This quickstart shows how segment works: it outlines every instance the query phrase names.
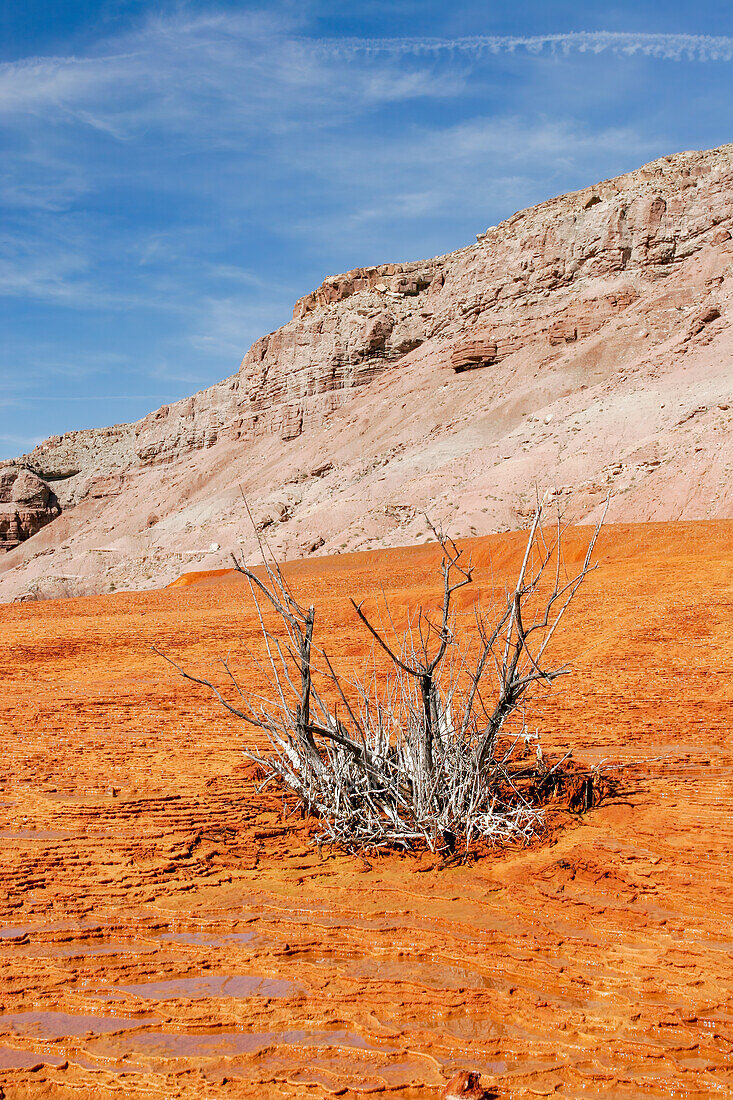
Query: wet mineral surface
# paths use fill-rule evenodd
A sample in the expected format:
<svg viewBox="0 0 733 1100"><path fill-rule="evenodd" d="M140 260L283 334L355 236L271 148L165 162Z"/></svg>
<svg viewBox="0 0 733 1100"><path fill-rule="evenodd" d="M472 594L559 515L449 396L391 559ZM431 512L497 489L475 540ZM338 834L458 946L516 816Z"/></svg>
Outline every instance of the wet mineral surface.
<svg viewBox="0 0 733 1100"><path fill-rule="evenodd" d="M214 675L217 655L236 660L257 642L257 626L241 577L206 576L157 592L2 606L0 660L0 960L0 1085L5 1097L249 1098L346 1096L435 1097L456 1070L476 1070L497 1097L706 1097L733 1094L733 522L609 526L598 543L601 566L587 581L556 645L575 670L545 701L537 719L546 752L621 767L618 793L582 818L558 809L545 836L529 848L507 847L468 865L441 868L433 855L358 857L314 847L307 822L284 816L277 792L259 794L243 751L253 734L151 652L153 644L201 675ZM329 648L340 661L359 658L366 648L347 598L386 592L393 612L435 597L433 547L309 560L288 571L296 591L317 601ZM480 588L510 576L522 536L505 534L472 541ZM578 557L588 529L568 532L567 557Z"/></svg>

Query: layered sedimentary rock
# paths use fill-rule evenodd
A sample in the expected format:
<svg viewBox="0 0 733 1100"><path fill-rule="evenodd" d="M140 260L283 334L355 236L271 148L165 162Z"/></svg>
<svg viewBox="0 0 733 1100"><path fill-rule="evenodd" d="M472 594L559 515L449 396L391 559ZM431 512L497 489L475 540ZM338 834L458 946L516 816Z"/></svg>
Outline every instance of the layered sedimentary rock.
<svg viewBox="0 0 733 1100"><path fill-rule="evenodd" d="M33 472L25 467L8 466L0 469L0 549L9 550L31 537L58 515L60 510L55 495L47 484Z"/></svg>
<svg viewBox="0 0 733 1100"><path fill-rule="evenodd" d="M727 514L731 503L728 439L733 184L733 146L716 150L666 157L628 174L521 212L480 234L472 246L426 261L361 268L329 279L295 305L293 320L255 342L233 377L129 425L53 438L17 461L51 485L63 513L63 543L72 549L82 522L95 564L74 562L82 577L116 574L110 543L122 536L137 565L117 570L120 583L146 583L165 577L212 542L227 547L241 512L241 485L261 516L277 516L271 532L282 551L295 555L421 538L421 517L429 505L469 531L493 530L521 522L536 482L570 493L583 514L590 514L609 487L616 490L617 519ZM23 586L33 554L51 545L53 525L1 566L0 595Z"/></svg>
<svg viewBox="0 0 733 1100"><path fill-rule="evenodd" d="M125 424L102 429L73 431L60 436L52 436L36 447L32 452L13 462L0 462L0 478L22 467L30 471L53 488L53 493L62 508L76 503L92 492L97 478L125 469L133 462L134 425Z"/></svg>
<svg viewBox="0 0 733 1100"><path fill-rule="evenodd" d="M304 308L292 322L256 341L244 357L236 376L179 403L159 409L135 425L134 459L146 465L190 451L207 448L222 439L251 441L270 434L287 441L297 438L305 427L317 426L358 387L371 383L386 366L420 345L426 337L425 318L407 302L408 292L388 296L376 290L370 294L354 291L356 297L348 302L338 298L340 306Z"/></svg>
<svg viewBox="0 0 733 1100"><path fill-rule="evenodd" d="M490 365L496 361L499 348L498 343L489 339L473 340L457 344L451 352L450 365L457 373L467 370Z"/></svg>

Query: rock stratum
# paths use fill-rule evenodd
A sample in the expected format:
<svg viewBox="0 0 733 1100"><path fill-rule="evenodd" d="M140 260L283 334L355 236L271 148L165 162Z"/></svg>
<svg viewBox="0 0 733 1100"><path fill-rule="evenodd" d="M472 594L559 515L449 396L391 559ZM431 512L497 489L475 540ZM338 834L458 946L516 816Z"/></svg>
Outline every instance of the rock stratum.
<svg viewBox="0 0 733 1100"><path fill-rule="evenodd" d="M381 265L334 276L296 303L292 321L255 342L233 377L131 424L55 437L0 468L0 600L160 585L193 566L216 569L234 547L255 548L242 494L276 554L290 558L419 542L431 537L424 513L461 536L521 527L539 489L568 500L575 520L594 518L611 490L611 520L686 519L733 516L733 343L729 321L733 288L733 146L665 157L638 170L523 211L478 235L475 245L423 262Z"/></svg>

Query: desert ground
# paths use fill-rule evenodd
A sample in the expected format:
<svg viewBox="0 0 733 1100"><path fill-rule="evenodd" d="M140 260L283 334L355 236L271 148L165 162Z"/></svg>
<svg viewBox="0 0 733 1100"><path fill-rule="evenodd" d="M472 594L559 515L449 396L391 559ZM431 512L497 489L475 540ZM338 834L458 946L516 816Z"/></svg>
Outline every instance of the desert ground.
<svg viewBox="0 0 733 1100"><path fill-rule="evenodd" d="M382 855L368 860L313 846L310 823L284 816L276 792L259 794L243 750L253 735L150 651L154 644L200 674L210 673L219 654L237 662L258 634L242 578L232 573L189 575L168 589L2 606L0 722L4 731L0 799L0 1094L6 1097L143 1098L436 1097L456 1070L476 1070L493 1097L707 1097L733 1094L733 812L733 520L608 525L598 545L599 568L580 591L556 645L575 670L546 699L538 716L546 752L616 769L618 792L582 817L550 807L547 833L529 848L506 847L465 866L440 867L434 855ZM329 648L343 662L360 658L367 647L347 598L385 593L396 607L434 599L434 545L309 559L288 568L295 591L317 601ZM478 589L511 576L522 533L467 540L478 566ZM576 557L590 529L570 530L566 550Z"/></svg>

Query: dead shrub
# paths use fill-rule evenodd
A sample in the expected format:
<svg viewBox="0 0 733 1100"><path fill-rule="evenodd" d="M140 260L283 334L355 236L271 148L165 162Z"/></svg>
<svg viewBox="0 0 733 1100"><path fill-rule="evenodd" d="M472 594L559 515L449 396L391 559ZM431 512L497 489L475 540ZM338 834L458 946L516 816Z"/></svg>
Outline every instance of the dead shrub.
<svg viewBox="0 0 733 1100"><path fill-rule="evenodd" d="M210 689L229 712L262 733L262 744L247 755L259 767L263 787L275 782L294 795L304 812L318 818L317 844L332 842L349 849L422 848L448 853L469 853L473 842L527 841L542 828L546 802L561 796L577 813L589 809L601 795L603 785L598 772L573 766L570 752L553 764L544 759L538 736L528 732L528 704L570 669L551 660L550 644L563 616L590 570L602 519L591 533L582 563L575 571L566 569L562 553L563 529L559 513L549 532L545 524L545 504L537 504L515 584L487 611L475 600L468 622L456 608L456 592L474 582L474 567L452 539L433 529L441 549L442 600L436 613L419 607L399 632L385 600L383 612L390 629L378 628L362 604L352 600L355 615L373 644L364 672L348 677L337 671L326 650L315 642L316 607L301 605L264 543L260 543L265 570L262 578L235 555L234 566L248 583L259 623L271 694L264 699L247 688L223 661L229 691L190 673L166 656L186 679Z"/></svg>

